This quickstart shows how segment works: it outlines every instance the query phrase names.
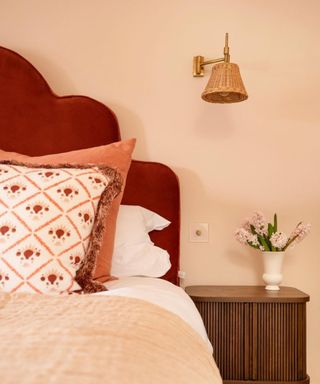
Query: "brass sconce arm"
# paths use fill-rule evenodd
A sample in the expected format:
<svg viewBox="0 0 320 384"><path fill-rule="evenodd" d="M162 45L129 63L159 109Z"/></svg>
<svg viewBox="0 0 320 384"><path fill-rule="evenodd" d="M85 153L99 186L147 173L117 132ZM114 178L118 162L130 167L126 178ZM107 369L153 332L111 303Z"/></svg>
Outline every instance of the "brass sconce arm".
<svg viewBox="0 0 320 384"><path fill-rule="evenodd" d="M224 58L221 58L204 61L204 57L202 56L194 56L193 59L193 77L203 77L204 75L204 66L210 64L212 64L224 61Z"/></svg>
<svg viewBox="0 0 320 384"><path fill-rule="evenodd" d="M224 57L222 58L207 60L205 61L203 56L197 56L193 57L193 76L196 77L203 77L204 75L204 68L203 68L205 65L212 64L220 62L230 62L230 58L228 42L228 33L226 33L225 38Z"/></svg>

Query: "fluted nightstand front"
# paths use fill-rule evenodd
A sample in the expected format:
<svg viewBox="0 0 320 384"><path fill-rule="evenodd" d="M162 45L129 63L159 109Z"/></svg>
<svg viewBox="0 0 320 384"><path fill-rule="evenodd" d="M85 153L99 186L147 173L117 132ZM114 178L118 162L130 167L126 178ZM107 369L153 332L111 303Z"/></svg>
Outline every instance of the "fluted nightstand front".
<svg viewBox="0 0 320 384"><path fill-rule="evenodd" d="M262 286L191 286L186 288L186 291L195 303L202 317L214 350L214 357L220 370L224 384L242 384L246 383L275 384L306 384L310 382L306 370L306 302L310 300L308 295L294 288L286 287L281 287L280 291L273 292L267 291Z"/></svg>

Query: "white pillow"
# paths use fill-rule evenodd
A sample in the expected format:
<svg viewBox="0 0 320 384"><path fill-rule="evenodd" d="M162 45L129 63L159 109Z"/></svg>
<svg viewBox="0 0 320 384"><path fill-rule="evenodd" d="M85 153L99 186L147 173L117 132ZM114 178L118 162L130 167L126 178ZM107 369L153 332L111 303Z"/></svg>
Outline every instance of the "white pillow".
<svg viewBox="0 0 320 384"><path fill-rule="evenodd" d="M142 207L138 206L120 205L116 228L115 243L112 263L111 274L115 276L138 276L161 277L171 268L170 258L168 252L154 245L151 240L148 233L154 230L161 230L167 227L170 223L169 221L154 212Z"/></svg>

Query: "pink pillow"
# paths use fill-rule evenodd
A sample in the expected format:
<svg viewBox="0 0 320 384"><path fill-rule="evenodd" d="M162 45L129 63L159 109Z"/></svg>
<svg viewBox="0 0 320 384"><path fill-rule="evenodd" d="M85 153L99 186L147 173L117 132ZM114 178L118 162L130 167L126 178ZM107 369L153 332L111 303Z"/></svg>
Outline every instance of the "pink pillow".
<svg viewBox="0 0 320 384"><path fill-rule="evenodd" d="M106 230L103 235L103 240L100 252L96 261L96 265L93 277L101 282L105 282L111 278L110 274L112 258L117 215L122 198L127 175L131 162L131 156L135 146L136 139L131 139L102 146L62 153L35 157L31 157L13 152L8 152L0 150L0 160L13 160L25 162L32 164L48 164L55 165L64 163L73 164L100 164L109 166L118 170L122 177L123 181L123 185L121 193L113 200L110 210L105 223Z"/></svg>

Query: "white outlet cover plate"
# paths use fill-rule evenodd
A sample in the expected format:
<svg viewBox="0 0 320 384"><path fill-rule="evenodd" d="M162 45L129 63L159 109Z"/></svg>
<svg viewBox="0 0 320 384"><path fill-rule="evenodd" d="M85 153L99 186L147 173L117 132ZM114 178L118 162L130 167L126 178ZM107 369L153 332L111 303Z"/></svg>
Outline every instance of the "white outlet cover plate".
<svg viewBox="0 0 320 384"><path fill-rule="evenodd" d="M209 240L209 224L207 223L191 223L189 227L189 241L192 242L208 242ZM197 232L201 232L198 235Z"/></svg>

